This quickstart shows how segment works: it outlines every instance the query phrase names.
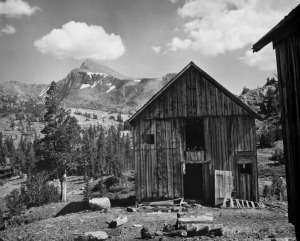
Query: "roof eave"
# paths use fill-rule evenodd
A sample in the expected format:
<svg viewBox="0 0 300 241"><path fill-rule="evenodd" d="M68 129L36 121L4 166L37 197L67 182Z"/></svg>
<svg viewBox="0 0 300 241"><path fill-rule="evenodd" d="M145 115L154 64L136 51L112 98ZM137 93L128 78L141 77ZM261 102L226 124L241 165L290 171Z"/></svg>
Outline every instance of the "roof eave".
<svg viewBox="0 0 300 241"><path fill-rule="evenodd" d="M159 91L139 110L127 121L132 125L136 118L154 101L159 95L163 94L166 89L173 83L188 69L192 66L196 68L203 75L214 85L218 88L222 90L226 95L239 105L246 110L249 114L258 119L261 119L261 116L259 115L254 111L246 104L241 100L235 96L229 91L204 71L192 62L190 62L184 69L177 74L174 78Z"/></svg>

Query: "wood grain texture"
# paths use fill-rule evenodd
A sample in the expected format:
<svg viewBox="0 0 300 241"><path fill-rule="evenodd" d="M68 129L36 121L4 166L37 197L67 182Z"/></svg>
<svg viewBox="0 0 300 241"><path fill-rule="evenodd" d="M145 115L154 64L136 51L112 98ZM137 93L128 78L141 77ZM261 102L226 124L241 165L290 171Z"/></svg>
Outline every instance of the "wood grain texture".
<svg viewBox="0 0 300 241"><path fill-rule="evenodd" d="M255 162L253 166L250 182L251 189L249 195L253 201L258 201L257 169L256 160L256 141L254 123L254 116L247 111L224 92L209 81L199 72L194 69L189 69L167 89L149 106L144 111L134 123L133 130L135 155L136 179L136 196L138 202L171 199L184 196L182 167L183 163L199 162L204 165L200 174L203 178L203 197L206 202L211 204L215 203L215 181L214 176L215 170L230 171L233 177L233 193L238 197L248 190L242 188L236 157L238 153L246 151L251 152ZM201 119L204 126L204 151L186 151L186 136L185 131L187 120L193 118ZM142 143L144 134L153 134L155 138L155 144Z"/></svg>

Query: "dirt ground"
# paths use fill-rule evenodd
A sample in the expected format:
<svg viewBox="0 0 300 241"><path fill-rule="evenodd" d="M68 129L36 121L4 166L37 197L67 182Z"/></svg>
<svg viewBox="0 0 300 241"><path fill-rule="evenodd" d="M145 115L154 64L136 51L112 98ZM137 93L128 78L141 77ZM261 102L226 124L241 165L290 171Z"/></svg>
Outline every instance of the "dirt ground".
<svg viewBox="0 0 300 241"><path fill-rule="evenodd" d="M83 202L70 202L66 203L51 204L36 209L34 213L28 213L27 218L34 215L33 222L22 226L12 227L4 231L0 232L0 237L4 240L74 240L81 233L91 231L104 230L108 230L108 222L120 215L126 215L129 221L118 229L106 231L109 233L114 232L109 240L132 240L141 239L140 231L142 227L134 227L135 224L140 224L148 228L152 232L163 229L164 223L176 224L176 213L150 214L143 212L129 213L123 208L114 207L107 213L102 213L98 211L91 211ZM223 237L201 237L200 240L262 240L268 238L290 238L290 240L295 240L294 227L288 223L286 210L281 208L247 209L224 209L203 207L201 208L189 208L188 214L193 215L197 215L209 212L213 214L215 224L224 224L224 233ZM186 238L173 238L171 240L192 240ZM43 220L38 221L39 216L43 216ZM155 237L151 240L159 240L159 237ZM193 240L198 240L194 236Z"/></svg>
<svg viewBox="0 0 300 241"><path fill-rule="evenodd" d="M177 217L177 213L148 214L144 211L132 213L126 211L124 203L120 203L123 207L118 206L117 203L112 200L113 206L107 213L103 213L90 210L87 203L83 202L83 187L85 183L82 177L77 177L73 176L68 178L68 203L54 203L40 207L35 207L28 210L21 216L16 219L20 221L0 232L0 239L7 241L24 240L73 240L83 232L105 230L110 235L110 240L137 240L141 239L141 227L134 227L137 224L148 227L151 232L162 229L165 223L175 225ZM295 240L295 234L293 225L289 224L287 217L287 206L285 202L277 203L262 209L226 209L206 207L189 207L187 213L190 215L198 215L209 212L213 214L215 224L224 224L224 235L220 237L169 238L165 240L271 240L283 238L290 238L290 240ZM124 183L123 181L119 186L114 188L119 193L114 196L112 193L108 193L113 200L117 196L120 200L128 196L126 193L133 193L134 188L130 182ZM126 215L128 218L128 222L122 226L116 229L108 229L108 222L120 215ZM14 180L12 186L17 186L24 180ZM159 237L155 237L151 240L159 240ZM7 183L6 190L11 188Z"/></svg>
<svg viewBox="0 0 300 241"><path fill-rule="evenodd" d="M177 217L177 213L148 214L144 211L132 213L126 211L126 206L134 206L134 178L130 181L123 178L119 185L112 187L110 192L106 195L111 199L112 207L107 213L90 210L87 203L83 202L83 191L85 184L84 177L72 176L68 178L68 202L64 203L54 203L39 207L30 208L26 213L19 217L5 230L0 232L0 240L8 241L23 240L75 240L82 232L105 230L110 236L109 240L137 240L141 239L141 226L135 227L138 224L149 228L150 232L162 229L165 223L175 225ZM213 214L215 224L224 224L224 236L218 237L169 238L164 240L279 240L296 240L295 235L294 226L288 223L287 210L287 202L274 202L262 209L226 209L207 207L189 207L187 213L189 215L198 215L209 212ZM258 150L258 163L261 167L260 172L259 185L261 190L264 184L270 184L271 180L271 176L267 173L269 168L268 163L272 150ZM0 205L2 209L4 204L3 197L26 181L26 177L22 179L17 179L6 182L0 188ZM128 218L128 222L122 226L116 229L108 229L108 222L120 215L126 215ZM284 166L277 166L280 173L284 172ZM128 173L124 176L130 177L134 173ZM153 237L153 240L160 240L160 237ZM97 179L93 183L97 183ZM97 196L96 192L93 196Z"/></svg>

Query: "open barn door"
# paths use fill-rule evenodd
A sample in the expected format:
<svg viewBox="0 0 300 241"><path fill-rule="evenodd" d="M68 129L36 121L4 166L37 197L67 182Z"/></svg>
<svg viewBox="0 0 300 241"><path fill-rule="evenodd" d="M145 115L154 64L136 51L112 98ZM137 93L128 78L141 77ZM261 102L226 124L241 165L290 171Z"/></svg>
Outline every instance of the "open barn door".
<svg viewBox="0 0 300 241"><path fill-rule="evenodd" d="M216 206L223 203L224 198L230 198L233 188L233 179L232 172L230 171L219 170L215 170L215 206Z"/></svg>

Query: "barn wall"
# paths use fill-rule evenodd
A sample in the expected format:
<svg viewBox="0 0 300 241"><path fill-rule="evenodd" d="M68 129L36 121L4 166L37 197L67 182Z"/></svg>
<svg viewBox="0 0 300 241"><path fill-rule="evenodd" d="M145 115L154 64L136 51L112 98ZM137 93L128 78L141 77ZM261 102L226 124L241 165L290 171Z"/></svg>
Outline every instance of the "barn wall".
<svg viewBox="0 0 300 241"><path fill-rule="evenodd" d="M163 93L159 97L159 98L140 114L139 118L143 119L156 118L190 117L230 115L250 115L247 111L216 87L209 81L201 75L201 73L194 68L190 68L179 78Z"/></svg>
<svg viewBox="0 0 300 241"><path fill-rule="evenodd" d="M161 200L179 197L182 196L182 175L180 162L182 158L182 139L180 139L182 127L180 120L144 120L135 123L134 130L136 177L136 197L138 201L155 200ZM143 134L155 134L155 144L143 144Z"/></svg>
<svg viewBox="0 0 300 241"><path fill-rule="evenodd" d="M276 52L277 66L279 83L282 109L282 118L284 134L283 136L284 140L284 145L286 165L286 172L288 195L288 211L289 221L297 225L297 214L299 211L299 189L300 177L299 179L300 168L298 159L300 155L300 79L300 33L299 31L275 46Z"/></svg>
<svg viewBox="0 0 300 241"><path fill-rule="evenodd" d="M185 138L185 124L187 118L203 118L205 130L205 154L201 156L201 161L210 162L209 167L203 171L205 185L203 189L205 202L212 203L214 199L214 170L223 170L232 171L234 178L234 189L236 197L240 197L242 192L240 185L241 180L239 176L237 155L242 152L250 153L253 161L253 166L251 184L251 197L254 202L258 200L257 170L256 161L256 144L254 118L231 97L218 88L199 71L195 67L191 66L171 85L133 121L136 170L136 196L138 202L169 199L183 196L183 163L191 160L189 152L187 157ZM143 134L154 134L155 144L143 144Z"/></svg>
<svg viewBox="0 0 300 241"><path fill-rule="evenodd" d="M135 157L136 163L136 196L138 202L143 201L161 200L174 198L183 196L183 182L182 165L187 159L185 145L185 118L176 118L172 119L163 119L141 120L135 123L134 128ZM202 173L205 175L204 198L208 203L212 203L214 196L214 185L213 180L214 170L223 170L232 171L234 178L234 187L238 198L240 194L239 177L236 158L237 153L244 151L253 153L253 158L252 199L258 201L256 154L256 144L254 120L249 116L213 116L204 118L205 134L205 150L206 161L210 161L210 166L209 173ZM155 134L155 144L143 144L143 134Z"/></svg>

